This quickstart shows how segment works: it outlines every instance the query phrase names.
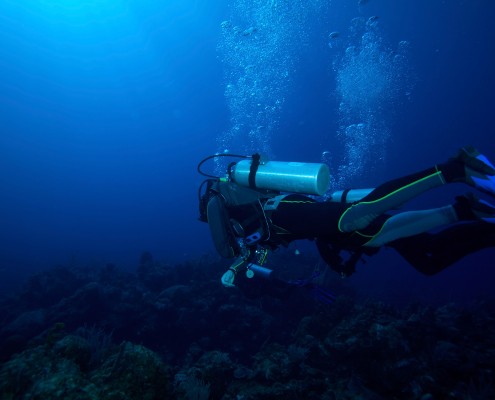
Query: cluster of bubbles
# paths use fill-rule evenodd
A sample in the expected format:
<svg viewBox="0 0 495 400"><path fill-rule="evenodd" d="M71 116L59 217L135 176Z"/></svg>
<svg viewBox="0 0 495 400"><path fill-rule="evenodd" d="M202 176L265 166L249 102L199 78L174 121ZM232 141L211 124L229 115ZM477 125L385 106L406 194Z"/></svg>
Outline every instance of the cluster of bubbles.
<svg viewBox="0 0 495 400"><path fill-rule="evenodd" d="M334 61L334 68L336 75L336 90L339 102L339 120L338 137L343 144L344 149L343 156L337 161L339 165L337 177L333 183L335 187L346 187L352 184L356 177L362 176L367 171L372 170L384 159L395 109L398 103L409 95L411 82L407 60L408 42L402 40L394 51L384 44L379 28L377 16L369 18L356 18L352 20L350 30L350 43ZM334 43L340 39L336 32L331 32L329 39Z"/></svg>
<svg viewBox="0 0 495 400"><path fill-rule="evenodd" d="M225 81L225 96L230 115L230 126L216 138L218 152L248 154L259 152L272 157L271 142L272 133L278 126L282 108L289 90L301 47L309 43L307 29L330 3L323 0L294 0L290 1L274 0L232 0L230 18L221 23L222 34L218 49L224 69ZM323 153L323 161L331 164L337 178L332 183L332 189L354 185L354 180L381 163L385 155L395 107L410 89L410 83L407 58L408 43L403 41L393 50L385 45L379 27L378 17L361 18L352 19L348 39L344 40L339 32L331 32L328 37L328 45L336 54L333 65L336 76L336 94L339 101L337 138L342 143L343 151L339 154ZM225 163L224 158L217 158L217 172L224 171ZM367 0L358 0L358 6L364 5Z"/></svg>
<svg viewBox="0 0 495 400"><path fill-rule="evenodd" d="M308 3L304 0L283 1L277 0L234 0L232 6L231 19L221 22L222 38L218 47L225 74L225 96L231 119L229 128L217 138L217 147L225 152L240 152L246 154L260 152L271 155L271 133L278 124L280 112L285 101L297 59L297 54L307 35L304 29L308 24L308 19L315 14L320 2L319 0Z"/></svg>

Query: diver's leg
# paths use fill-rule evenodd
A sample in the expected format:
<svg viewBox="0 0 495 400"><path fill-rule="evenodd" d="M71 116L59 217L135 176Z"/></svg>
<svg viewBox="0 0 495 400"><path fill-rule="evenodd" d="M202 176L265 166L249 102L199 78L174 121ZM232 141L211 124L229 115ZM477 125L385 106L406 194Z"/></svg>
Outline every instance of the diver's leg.
<svg viewBox="0 0 495 400"><path fill-rule="evenodd" d="M379 186L359 202L346 209L339 219L338 225L338 229L343 232L350 232L365 228L378 216L389 210L396 208L404 203L426 191L440 186L446 183L441 171L436 168L431 168L418 173L394 180L388 182Z"/></svg>
<svg viewBox="0 0 495 400"><path fill-rule="evenodd" d="M468 223L458 224L436 233L425 233L418 235L397 240L386 245L393 248L407 261L416 269L420 272L427 275L433 275L438 273L468 255L486 248L491 248L495 247L495 224L488 223L481 221L473 221Z"/></svg>
<svg viewBox="0 0 495 400"><path fill-rule="evenodd" d="M466 221L481 220L487 222L495 222L495 206L483 200L481 200L472 194L466 194L468 195L456 197L456 202L452 205L434 209L426 210L402 212L387 219L380 229L365 245L369 247L379 247L385 244L401 238L412 236L461 221Z"/></svg>
<svg viewBox="0 0 495 400"><path fill-rule="evenodd" d="M445 256L451 255L444 243L436 247L437 251L433 252L431 251L433 235L434 234L428 233L421 234L396 240L387 244L387 246L394 249L410 264L417 270L422 273L429 276L434 275L453 263L456 259L452 261Z"/></svg>
<svg viewBox="0 0 495 400"><path fill-rule="evenodd" d="M426 210L403 212L390 217L383 225L378 233L371 238L365 245L369 247L379 247L389 242L402 238L412 236L440 227L457 222L458 218L453 206L448 206L434 209Z"/></svg>
<svg viewBox="0 0 495 400"><path fill-rule="evenodd" d="M338 229L343 232L350 232L365 228L379 215L389 210L396 208L415 197L429 190L447 183L464 182L480 190L495 196L495 169L488 159L472 148L468 147L460 150L458 154L447 162L414 174L390 181L379 186L359 202L345 210L338 221Z"/></svg>

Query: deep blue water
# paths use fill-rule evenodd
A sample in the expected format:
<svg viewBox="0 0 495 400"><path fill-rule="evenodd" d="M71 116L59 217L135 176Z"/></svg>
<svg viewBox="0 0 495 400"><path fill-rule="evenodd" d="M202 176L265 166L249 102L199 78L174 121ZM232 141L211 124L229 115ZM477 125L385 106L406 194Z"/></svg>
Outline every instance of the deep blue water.
<svg viewBox="0 0 495 400"><path fill-rule="evenodd" d="M330 162L335 184L370 188L385 180L430 166L451 156L460 145L473 144L495 160L492 115L494 109L495 69L495 4L483 0L417 1L370 0L296 1L162 1L2 1L0 5L0 286L7 291L30 273L57 264L98 265L110 262L133 271L143 250L148 250L158 259L175 263L213 251L207 226L197 221L197 188L201 181L195 166L204 157L219 151L250 152L262 150L277 160ZM488 296L495 280L493 248L467 258L434 278L424 278L390 250L370 261L351 280L362 293L395 300L468 301ZM415 202L415 206L433 207L449 203L454 194L468 191L461 186L439 190Z"/></svg>

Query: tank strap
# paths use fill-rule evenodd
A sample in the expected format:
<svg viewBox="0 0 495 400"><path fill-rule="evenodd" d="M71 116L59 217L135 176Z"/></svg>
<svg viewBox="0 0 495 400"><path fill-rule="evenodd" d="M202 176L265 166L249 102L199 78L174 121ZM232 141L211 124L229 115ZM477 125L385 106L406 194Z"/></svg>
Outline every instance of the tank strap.
<svg viewBox="0 0 495 400"><path fill-rule="evenodd" d="M351 189L349 188L344 190L343 189L341 200L340 202L343 203L347 203L347 196Z"/></svg>
<svg viewBox="0 0 495 400"><path fill-rule="evenodd" d="M248 178L249 186L250 188L254 189L256 188L255 179L256 174L259 166L260 164L260 160L261 156L257 153L252 155L252 161Z"/></svg>

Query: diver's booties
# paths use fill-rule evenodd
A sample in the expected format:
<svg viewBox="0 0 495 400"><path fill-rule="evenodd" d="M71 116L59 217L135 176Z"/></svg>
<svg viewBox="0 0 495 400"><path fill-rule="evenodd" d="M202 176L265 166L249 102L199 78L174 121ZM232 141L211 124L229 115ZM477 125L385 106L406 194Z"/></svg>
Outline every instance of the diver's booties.
<svg viewBox="0 0 495 400"><path fill-rule="evenodd" d="M462 162L467 167L484 174L489 175L495 175L495 168L492 164L487 158L487 157L479 153L477 149L471 146L467 146L460 149L459 152L455 158Z"/></svg>
<svg viewBox="0 0 495 400"><path fill-rule="evenodd" d="M458 196L456 197L456 201L453 206L458 218L460 221L477 220L481 220L490 223L495 223L495 206L479 198L474 193L467 193L466 195Z"/></svg>
<svg viewBox="0 0 495 400"><path fill-rule="evenodd" d="M467 146L460 149L457 155L444 164L438 166L447 182L463 182L483 192L495 197L495 168L491 162L482 154L478 150L471 146Z"/></svg>
<svg viewBox="0 0 495 400"><path fill-rule="evenodd" d="M479 153L474 147L469 146L467 147L461 148L456 158L464 164L465 172L465 182L470 185L481 191L489 194L495 197L495 168L491 162L487 158L487 157Z"/></svg>

